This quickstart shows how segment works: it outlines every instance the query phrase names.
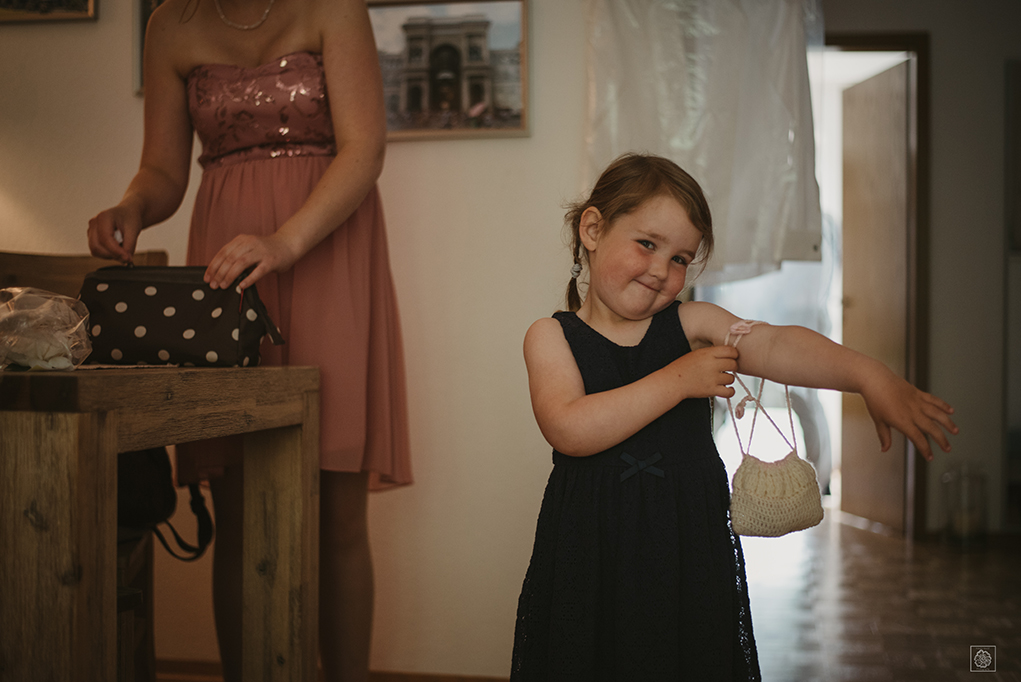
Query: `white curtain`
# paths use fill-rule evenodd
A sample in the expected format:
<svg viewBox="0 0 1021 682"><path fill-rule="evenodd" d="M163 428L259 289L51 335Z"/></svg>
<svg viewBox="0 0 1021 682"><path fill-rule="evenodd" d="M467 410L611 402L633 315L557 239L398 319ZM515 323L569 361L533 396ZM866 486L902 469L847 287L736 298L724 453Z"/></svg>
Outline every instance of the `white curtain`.
<svg viewBox="0 0 1021 682"><path fill-rule="evenodd" d="M819 260L821 226L807 57L807 45L822 42L821 0L589 0L588 35L588 180L590 184L613 158L627 151L651 152L671 158L696 178L707 195L714 218L716 253L699 283L709 284L742 279L778 269L782 260Z"/></svg>

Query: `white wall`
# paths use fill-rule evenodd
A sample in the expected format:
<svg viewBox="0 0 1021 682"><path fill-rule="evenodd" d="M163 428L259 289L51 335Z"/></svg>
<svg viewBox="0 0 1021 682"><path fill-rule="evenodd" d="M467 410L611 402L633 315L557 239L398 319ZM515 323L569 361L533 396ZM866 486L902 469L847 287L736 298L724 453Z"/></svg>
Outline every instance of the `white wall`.
<svg viewBox="0 0 1021 682"><path fill-rule="evenodd" d="M111 0L99 4L99 20L55 23L0 24L0 81L5 95L0 98L0 249L58 253L87 253L86 228L88 218L119 199L138 166L142 135L142 99L134 95L133 75L134 51L133 1ZM144 233L139 248L167 248L173 262L183 263L188 212L180 212L163 228Z"/></svg>
<svg viewBox="0 0 1021 682"><path fill-rule="evenodd" d="M372 496L370 505L378 589L374 669L485 675L507 675L516 600L528 558L550 454L531 417L519 344L528 324L558 307L570 264L561 234L562 203L581 193L585 89L584 0L532 0L531 33L532 137L522 139L407 142L391 145L381 181L406 342L416 485ZM930 31L933 50L931 284L931 388L957 406L961 432L954 450L996 468L1002 451L1003 265L1003 59L1021 57L1021 5L1009 0L964 3L953 0L823 0L829 31ZM141 101L132 95L133 13L125 0L104 0L97 23L0 26L0 250L84 252L86 219L119 198L137 165L141 139ZM217 656L208 606L208 559L190 566L163 559L159 563L158 654L161 658L212 660ZM188 209L142 236L141 248L166 248L174 264L183 262ZM930 466L932 491L939 468Z"/></svg>
<svg viewBox="0 0 1021 682"><path fill-rule="evenodd" d="M392 256L407 344L415 486L373 496L370 503L378 588L373 664L375 669L507 676L517 600L529 556L540 499L550 468L550 451L532 421L521 351L522 336L531 322L558 309L572 262L562 238L563 204L581 192L585 80L583 0L532 1L530 45L532 137L521 139L390 144L382 181Z"/></svg>

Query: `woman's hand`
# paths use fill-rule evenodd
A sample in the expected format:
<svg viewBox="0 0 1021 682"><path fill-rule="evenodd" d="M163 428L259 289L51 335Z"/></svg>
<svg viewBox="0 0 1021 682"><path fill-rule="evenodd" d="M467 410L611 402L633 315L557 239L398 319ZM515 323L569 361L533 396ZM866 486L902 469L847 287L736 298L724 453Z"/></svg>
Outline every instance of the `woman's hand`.
<svg viewBox="0 0 1021 682"><path fill-rule="evenodd" d="M90 220L87 232L90 251L96 257L118 260L124 263L130 263L136 248L138 236L142 228L141 211L131 204L122 203L98 214Z"/></svg>
<svg viewBox="0 0 1021 682"><path fill-rule="evenodd" d="M206 270L204 279L212 289L227 288L248 268L254 265L254 270L239 284L242 290L252 285L269 272L283 272L291 268L300 256L297 250L278 234L267 236L239 235L223 247L213 258Z"/></svg>
<svg viewBox="0 0 1021 682"><path fill-rule="evenodd" d="M868 383L861 393L865 400L868 411L875 424L883 452L887 451L891 445L891 427L903 432L927 461L932 461L933 455L928 438L932 438L945 453L951 449L946 433L957 434L959 430L949 416L954 412L952 407L941 399L920 390L881 365L882 369L873 380Z"/></svg>

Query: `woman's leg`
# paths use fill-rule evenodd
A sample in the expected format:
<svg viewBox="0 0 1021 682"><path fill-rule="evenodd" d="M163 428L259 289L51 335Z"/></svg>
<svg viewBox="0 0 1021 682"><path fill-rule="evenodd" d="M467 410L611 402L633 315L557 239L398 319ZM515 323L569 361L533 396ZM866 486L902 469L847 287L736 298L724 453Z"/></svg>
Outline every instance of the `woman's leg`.
<svg viewBox="0 0 1021 682"><path fill-rule="evenodd" d="M321 506L320 523L320 593L319 605L320 653L325 679L330 682L366 682L368 674L374 600L374 583L368 533L367 512L368 474L335 472L323 470L320 479Z"/></svg>
<svg viewBox="0 0 1021 682"><path fill-rule="evenodd" d="M215 532L213 574L213 607L224 682L240 682L242 678L241 630L242 606L241 568L242 562L241 542L243 515L242 466L227 467L224 477L210 480L215 523Z"/></svg>

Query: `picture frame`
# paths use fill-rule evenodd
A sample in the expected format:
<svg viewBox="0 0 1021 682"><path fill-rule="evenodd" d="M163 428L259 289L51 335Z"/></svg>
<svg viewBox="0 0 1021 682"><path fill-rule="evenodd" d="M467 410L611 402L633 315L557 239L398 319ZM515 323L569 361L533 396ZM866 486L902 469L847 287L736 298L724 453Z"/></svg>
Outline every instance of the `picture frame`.
<svg viewBox="0 0 1021 682"><path fill-rule="evenodd" d="M134 35L133 40L134 48L133 75L136 96L144 96L144 66L143 62L145 37L147 25L153 11L162 4L165 0L134 0L135 10Z"/></svg>
<svg viewBox="0 0 1021 682"><path fill-rule="evenodd" d="M1021 253L1021 60L1007 60L1005 67L1005 195L1005 220L1007 228L1008 249L1016 254Z"/></svg>
<svg viewBox="0 0 1021 682"><path fill-rule="evenodd" d="M528 76L528 0L367 0L382 71L387 117L388 141L495 137L524 137L529 135Z"/></svg>
<svg viewBox="0 0 1021 682"><path fill-rule="evenodd" d="M98 0L0 0L0 23L65 21L74 20L96 20L98 16Z"/></svg>

